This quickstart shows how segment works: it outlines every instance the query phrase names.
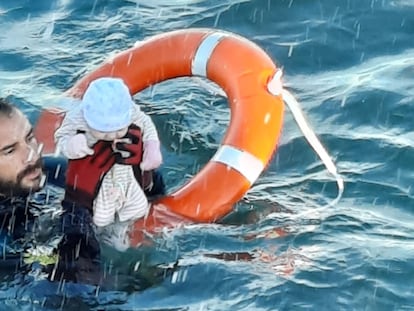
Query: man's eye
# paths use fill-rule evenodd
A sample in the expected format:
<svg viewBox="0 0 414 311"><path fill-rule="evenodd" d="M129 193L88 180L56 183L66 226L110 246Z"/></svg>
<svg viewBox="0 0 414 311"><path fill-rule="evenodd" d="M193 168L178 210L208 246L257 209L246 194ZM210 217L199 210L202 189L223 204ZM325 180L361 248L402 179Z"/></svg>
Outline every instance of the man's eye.
<svg viewBox="0 0 414 311"><path fill-rule="evenodd" d="M9 148L5 150L3 150L3 154L6 155L10 155L14 153L15 149L13 148Z"/></svg>
<svg viewBox="0 0 414 311"><path fill-rule="evenodd" d="M31 142L36 139L35 135L31 135L27 137L27 141Z"/></svg>

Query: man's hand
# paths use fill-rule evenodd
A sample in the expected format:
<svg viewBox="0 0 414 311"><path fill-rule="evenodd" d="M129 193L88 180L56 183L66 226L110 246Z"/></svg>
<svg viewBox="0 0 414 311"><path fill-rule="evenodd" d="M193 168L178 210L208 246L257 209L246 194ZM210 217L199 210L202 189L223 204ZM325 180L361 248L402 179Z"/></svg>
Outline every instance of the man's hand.
<svg viewBox="0 0 414 311"><path fill-rule="evenodd" d="M66 184L64 201L77 205L80 205L89 209L92 210L93 202L97 195L104 177L115 163L115 157L109 142L98 141L93 148L95 154L76 160L69 160L66 176Z"/></svg>
<svg viewBox="0 0 414 311"><path fill-rule="evenodd" d="M142 141L142 132L140 128L134 124L131 124L128 129L127 133L121 140L115 144L115 150L118 152L117 157L117 163L129 165L140 165L140 168L144 171L154 170L160 166L162 162L162 155L160 149L160 144L159 140L154 140Z"/></svg>
<svg viewBox="0 0 414 311"><path fill-rule="evenodd" d="M116 142L115 146L116 156L116 163L120 164L131 165L140 165L142 161L143 152L142 133L141 129L137 126L135 124L131 124L128 128L127 134L122 138L122 141Z"/></svg>
<svg viewBox="0 0 414 311"><path fill-rule="evenodd" d="M132 166L135 178L139 184L144 190L151 189L153 183L152 176L152 172L144 172L144 175L141 170L141 166L143 155L143 150L142 133L140 128L134 124L131 124L128 129L127 133L122 139L122 141L116 143L115 146L116 151L118 152L116 156L116 163Z"/></svg>

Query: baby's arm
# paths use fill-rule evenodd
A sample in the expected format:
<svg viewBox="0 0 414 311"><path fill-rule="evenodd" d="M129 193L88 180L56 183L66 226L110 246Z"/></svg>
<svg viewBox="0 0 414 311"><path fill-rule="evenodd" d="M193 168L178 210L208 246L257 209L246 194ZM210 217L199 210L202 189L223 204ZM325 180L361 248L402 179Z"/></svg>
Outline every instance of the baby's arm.
<svg viewBox="0 0 414 311"><path fill-rule="evenodd" d="M136 109L133 120L135 121L134 123L142 129L143 135L143 150L144 148L143 158L140 166L142 170L147 171L152 170L157 168L161 165L162 161L162 156L160 148L160 144L157 131L155 126L151 118L146 114L138 109Z"/></svg>
<svg viewBox="0 0 414 311"><path fill-rule="evenodd" d="M81 113L77 111L72 112L68 112L65 117L60 127L56 130L55 135L55 139L57 151L62 154L66 157L70 159L76 159L83 158L84 156L93 154L93 150L88 146L86 136L82 134L77 133L79 126L84 122Z"/></svg>
<svg viewBox="0 0 414 311"><path fill-rule="evenodd" d="M67 141L76 134L75 126L74 121L71 117L71 112L67 112L59 128L55 131L54 136L55 141L56 143L56 147L59 153L63 154L65 157L70 158L67 153L66 150Z"/></svg>

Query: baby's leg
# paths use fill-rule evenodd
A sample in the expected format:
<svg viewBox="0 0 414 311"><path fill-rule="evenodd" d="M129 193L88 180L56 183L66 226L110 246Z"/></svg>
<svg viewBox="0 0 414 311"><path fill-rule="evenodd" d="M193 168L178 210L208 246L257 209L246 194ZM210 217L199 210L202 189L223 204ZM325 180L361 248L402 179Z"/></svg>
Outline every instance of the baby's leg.
<svg viewBox="0 0 414 311"><path fill-rule="evenodd" d="M109 177L111 176L108 173L104 178L100 189L96 198L94 202L94 207L93 220L95 225L99 227L103 227L109 225L115 221L115 216L117 207L121 201L122 193L120 190L113 186L113 184Z"/></svg>
<svg viewBox="0 0 414 311"><path fill-rule="evenodd" d="M121 222L132 220L136 220L137 219L145 216L149 209L149 204L146 196L142 189L135 180L132 180L127 187L125 195L125 200L124 204L117 209L117 214Z"/></svg>

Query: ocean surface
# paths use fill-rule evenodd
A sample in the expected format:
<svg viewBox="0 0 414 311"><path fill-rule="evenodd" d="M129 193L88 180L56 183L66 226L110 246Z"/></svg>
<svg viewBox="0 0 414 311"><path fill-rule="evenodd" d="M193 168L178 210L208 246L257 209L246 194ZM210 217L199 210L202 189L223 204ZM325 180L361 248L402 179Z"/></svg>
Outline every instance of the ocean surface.
<svg viewBox="0 0 414 311"><path fill-rule="evenodd" d="M219 224L188 226L155 238L153 245L123 253L108 251L108 260L119 275L111 287L99 289L86 285L48 283L35 270L0 280L0 310L368 310L414 310L414 214L413 210L414 148L413 118L414 112L414 0L71 0L0 0L0 96L13 96L16 102L42 107L59 106L59 96L81 77L109 57L151 36L172 30L199 27L215 28L236 33L249 39L264 49L283 71L284 86L296 97L315 132L333 159L345 183L345 190L339 202L329 207L338 192L336 183L307 142L287 109L278 150L266 170L231 214ZM215 153L227 128L230 116L226 99L213 87L189 77L162 83L135 96L144 103L142 109L151 115L159 130L164 160L162 171L169 191L173 191L196 173ZM138 262L141 266L137 275L129 272ZM28 108L26 112L34 119L35 112Z"/></svg>

